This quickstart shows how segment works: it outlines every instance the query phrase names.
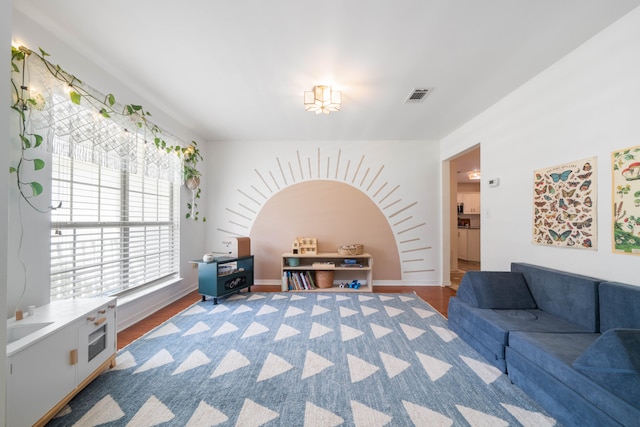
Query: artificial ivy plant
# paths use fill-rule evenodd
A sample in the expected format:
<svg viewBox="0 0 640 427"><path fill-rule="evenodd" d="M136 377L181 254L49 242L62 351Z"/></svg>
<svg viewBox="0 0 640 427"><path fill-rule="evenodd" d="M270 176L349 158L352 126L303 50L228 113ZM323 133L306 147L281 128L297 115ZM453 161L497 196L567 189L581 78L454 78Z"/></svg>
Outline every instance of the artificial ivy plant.
<svg viewBox="0 0 640 427"><path fill-rule="evenodd" d="M10 173L15 173L17 185L20 195L31 207L40 212L46 212L33 204L32 199L43 193L43 185L37 181L24 181L22 172L27 164L32 165L33 170L37 171L45 168L45 162L34 154L43 141L43 135L27 132L27 114L30 109L41 109L45 101L41 94L30 97L25 76L26 61L30 56L41 61L52 76L68 86L70 101L75 104L88 103L104 118L127 117L133 121L138 128L147 130L152 136L153 142L158 149L177 155L182 161L183 180L193 192L193 198L187 205L188 211L185 218L199 219L196 201L200 197L198 161L204 160L194 140L186 147L168 144L162 137L160 128L147 119L152 115L140 105L131 104L125 105L120 109L113 94L108 94L102 100L83 87L79 79L65 71L58 65L54 65L46 59L49 54L40 48L38 53L22 46L17 48L12 46L12 76L11 81L13 93L12 108L20 117L19 136L21 147L20 158L16 165L10 167Z"/></svg>

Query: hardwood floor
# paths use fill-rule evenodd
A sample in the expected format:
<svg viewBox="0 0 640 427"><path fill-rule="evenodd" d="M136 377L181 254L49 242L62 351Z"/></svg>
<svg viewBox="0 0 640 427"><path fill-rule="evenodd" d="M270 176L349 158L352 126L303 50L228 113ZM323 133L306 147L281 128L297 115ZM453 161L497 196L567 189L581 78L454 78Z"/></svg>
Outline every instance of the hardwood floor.
<svg viewBox="0 0 640 427"><path fill-rule="evenodd" d="M122 348L152 329L190 306L196 302L201 300L201 296L196 290L158 311L132 326L118 333L117 337L117 341L118 350ZM449 298L456 293L454 289L450 287L428 286L375 286L374 293L407 293L414 292L446 317L447 313ZM252 287L252 291L257 292L280 292L280 286L262 285L256 285Z"/></svg>
<svg viewBox="0 0 640 427"><path fill-rule="evenodd" d="M461 280L465 273L468 271L480 270L480 262L469 261L458 259L458 271L453 271L450 273L451 287L456 290L457 290Z"/></svg>

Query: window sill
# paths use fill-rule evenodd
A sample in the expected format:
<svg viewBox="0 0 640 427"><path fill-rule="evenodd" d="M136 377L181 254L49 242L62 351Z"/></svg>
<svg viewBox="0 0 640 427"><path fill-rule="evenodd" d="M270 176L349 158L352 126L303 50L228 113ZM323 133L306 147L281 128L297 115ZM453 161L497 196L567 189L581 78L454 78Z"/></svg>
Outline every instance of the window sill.
<svg viewBox="0 0 640 427"><path fill-rule="evenodd" d="M182 281L184 279L181 277L174 277L150 286L146 286L138 290L134 290L122 293L122 296L117 296L117 302L118 306L129 304L158 291L176 284Z"/></svg>

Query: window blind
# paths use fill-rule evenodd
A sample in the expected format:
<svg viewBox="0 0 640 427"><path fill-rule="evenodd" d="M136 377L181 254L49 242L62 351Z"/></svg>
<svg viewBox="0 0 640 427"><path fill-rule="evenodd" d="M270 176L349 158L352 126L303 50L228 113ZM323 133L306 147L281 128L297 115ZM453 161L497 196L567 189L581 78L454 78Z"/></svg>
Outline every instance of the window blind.
<svg viewBox="0 0 640 427"><path fill-rule="evenodd" d="M61 156L52 156L52 201L55 206L62 201L61 207L52 212L51 235L51 300L115 294L179 274L179 184L141 174L114 169L98 164Z"/></svg>
<svg viewBox="0 0 640 427"><path fill-rule="evenodd" d="M176 153L157 148L152 141L160 134L168 146L185 146L181 140L137 114L112 114L107 119L93 100L108 99L106 95L81 82L51 63L29 54L26 62L25 75L30 97L39 101L26 110L25 134L39 134L43 139L42 146L52 155L52 206L62 206L51 213L51 300L114 294L145 285L179 273L179 187L182 181L182 162ZM68 81L73 77L74 88L82 88L84 94L79 101L70 98ZM114 111L129 111L117 103L112 106Z"/></svg>

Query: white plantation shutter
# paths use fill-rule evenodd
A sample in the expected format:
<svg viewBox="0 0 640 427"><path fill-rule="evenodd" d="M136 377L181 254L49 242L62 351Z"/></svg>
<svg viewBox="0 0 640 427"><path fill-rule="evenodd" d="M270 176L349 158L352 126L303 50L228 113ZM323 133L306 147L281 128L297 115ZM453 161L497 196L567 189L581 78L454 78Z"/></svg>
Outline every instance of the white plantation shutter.
<svg viewBox="0 0 640 427"><path fill-rule="evenodd" d="M118 170L80 160L53 156L52 200L54 205L62 201L62 206L52 212L51 243L51 300L114 294L179 274L179 184L142 174Z"/></svg>

